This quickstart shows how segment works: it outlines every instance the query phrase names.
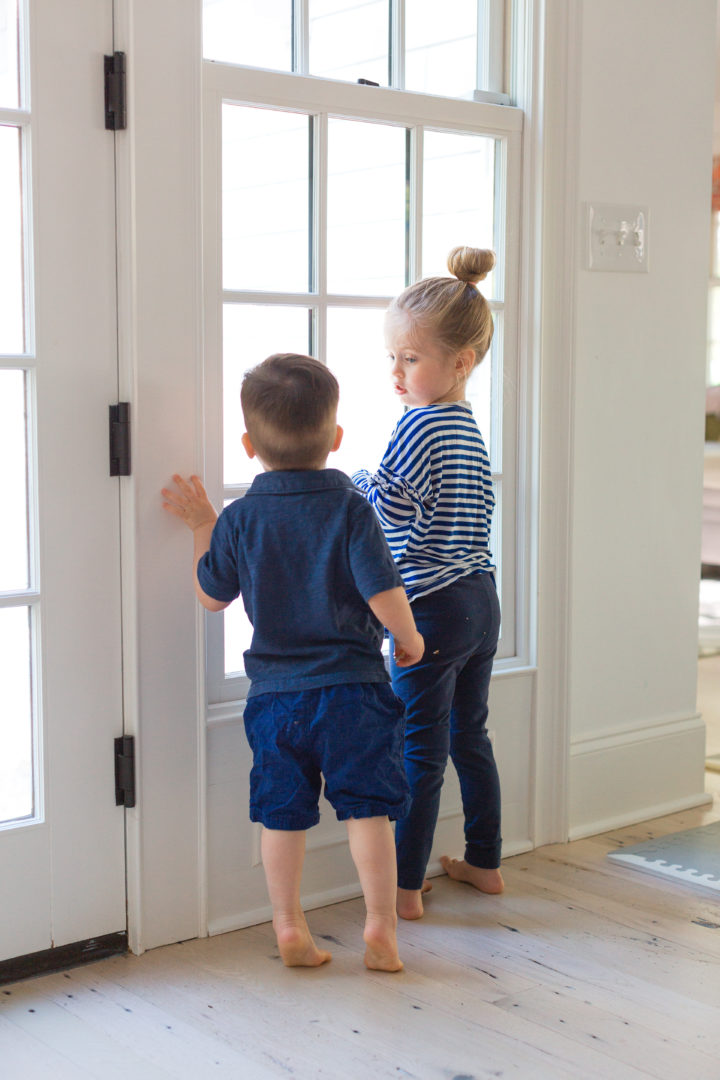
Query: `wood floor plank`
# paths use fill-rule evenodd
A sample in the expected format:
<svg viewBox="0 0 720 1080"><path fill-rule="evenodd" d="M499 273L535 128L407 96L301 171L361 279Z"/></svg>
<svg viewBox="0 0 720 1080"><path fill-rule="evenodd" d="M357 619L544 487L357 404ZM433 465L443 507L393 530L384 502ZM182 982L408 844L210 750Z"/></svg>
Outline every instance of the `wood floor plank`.
<svg viewBox="0 0 720 1080"><path fill-rule="evenodd" d="M720 964L705 952L679 945L656 934L651 926L639 929L619 923L599 912L589 914L579 906L566 900L557 901L548 897L547 891L526 882L521 895L508 891L499 898L490 897L483 903L491 918L495 919L497 932L505 931L523 938L530 948L534 941L555 943L575 958L575 965L597 962L615 967L621 971L635 971L640 964L646 969L647 977L668 988L690 993L710 1006L720 998Z"/></svg>
<svg viewBox="0 0 720 1080"><path fill-rule="evenodd" d="M652 887L647 887L635 894L636 903L628 895L633 887L624 882L621 899L606 893L602 886L600 874L592 874L595 889L585 881L580 889L572 884L570 875L559 875L554 878L543 864L534 872L529 868L524 871L506 870L506 882L512 892L527 891L529 887L546 892L548 898L560 903L566 902L588 914L597 915L627 928L643 932L650 929L655 936L684 949L720 960L720 904L714 912L710 906L698 908L685 902L660 906L652 902ZM643 894L647 902L643 905L639 899Z"/></svg>
<svg viewBox="0 0 720 1080"><path fill-rule="evenodd" d="M71 973L49 976L43 980L43 993L71 1015L97 1032L107 1035L138 1057L145 1065L173 1078L192 1078L200 1076L206 1068L218 1076L237 1076L248 1066L248 1055L239 1053L201 1030L188 1027L177 1016L135 993L101 978L94 978L91 969L87 969L88 979L82 980ZM276 1074L257 1060L254 1064L256 1076L268 1080Z"/></svg>
<svg viewBox="0 0 720 1080"><path fill-rule="evenodd" d="M561 992L541 988L496 1002L496 1007L512 1011L516 1015L554 1031L562 1031L582 1045L600 1051L610 1062L634 1065L658 1080L675 1080L681 1076L689 1076L696 1080L717 1080L720 1073L717 1056L693 1049L656 1030L650 1030L634 1019L622 1017L615 1012L599 1008L590 1002L579 1000ZM614 1074L615 1064L607 1069Z"/></svg>
<svg viewBox="0 0 720 1080"><path fill-rule="evenodd" d="M697 926L702 930L695 939L702 949L720 949L720 932L708 935L707 930L720 930L720 904L719 899L700 888L668 880L665 887L659 890L646 875L620 867L606 859L598 864L597 855L583 857L567 848L546 849L530 860L524 855L515 857L504 864L505 879L515 891L522 890L522 875L531 873L563 888L569 886L598 899L606 900L641 913L648 923L657 918L670 919L678 923L677 929L686 924Z"/></svg>
<svg viewBox="0 0 720 1080"><path fill-rule="evenodd" d="M9 1020L0 1014L0 1075L13 1080L45 1080L50 1076L55 1080L87 1080L91 1074L46 1045L35 1036Z"/></svg>
<svg viewBox="0 0 720 1080"><path fill-rule="evenodd" d="M602 953L591 963L585 953L565 948L560 937L549 943L542 936L515 926L513 933L498 923L488 925L486 901L473 891L448 882L444 887L439 882L434 894L440 906L427 905L428 913L422 922L405 924L401 932L420 947L422 955L442 948L442 941L452 940L452 955L466 954L468 964L491 977L500 969L508 979L514 973L526 978L533 971L535 980L550 988L562 991L570 990L601 1008L612 1008L613 1002L622 1011L662 1033L671 1027L669 1034L682 1038L701 1049L720 1049L720 993L713 1004L705 1004L693 996L692 988L688 997L675 988L659 987L655 981L642 978L643 966L631 947L623 970L607 963ZM479 913L474 927L454 925L452 934L447 932L452 910L457 910L467 903ZM454 891L457 897L450 908L441 899L442 889Z"/></svg>
<svg viewBox="0 0 720 1080"><path fill-rule="evenodd" d="M480 979L472 975L475 971L471 953L455 953L452 960L440 953L431 955L424 942L408 962L407 978L395 980L387 984L396 994L407 998L436 1017L439 1023L452 1029L455 1018L461 1016L476 1025L476 1031L468 1036L485 1060L487 1032L493 1031L515 1041L519 1046L526 1042L540 1046L571 1070L584 1069L581 1075L606 1080L608 1063L601 1051L574 1048L559 1030L560 1039L548 1042L531 1024L517 1023L517 1017L512 1017L510 1027L506 1018L501 1018L493 1007L497 994L488 995ZM333 936L336 942L342 941L344 923L351 919L353 927L362 920L361 908L343 904L323 911L325 919L334 917ZM636 1077L649 1075L641 1070L616 1065L613 1070L616 1076ZM417 928L419 923L401 924L400 933L407 927ZM445 939L449 937L445 928Z"/></svg>
<svg viewBox="0 0 720 1080"><path fill-rule="evenodd" d="M13 998L3 997L0 1001L0 1016L22 1031L24 1035L32 1037L61 1061L70 1062L85 1076L110 1080L127 1080L128 1070L140 1080L164 1080L173 1076L160 1065L152 1068L114 1033L109 1035L99 1031L82 1017L74 1016L52 999L52 995L47 993L43 984L49 976L13 989Z"/></svg>

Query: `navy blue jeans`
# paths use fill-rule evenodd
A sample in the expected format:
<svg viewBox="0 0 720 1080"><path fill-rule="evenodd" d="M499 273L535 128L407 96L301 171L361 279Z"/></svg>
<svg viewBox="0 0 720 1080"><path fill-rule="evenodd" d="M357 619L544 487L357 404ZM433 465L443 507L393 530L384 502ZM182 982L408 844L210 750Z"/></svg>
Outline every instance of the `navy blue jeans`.
<svg viewBox="0 0 720 1080"><path fill-rule="evenodd" d="M492 573L468 576L411 603L416 624L425 641L425 652L419 664L401 669L391 660L392 687L406 706L405 762L412 800L409 815L395 824L399 887L415 890L422 886L432 846L445 767L450 755L459 777L465 821L465 860L473 866L494 869L501 864L500 789L497 769L486 726L490 677L500 629L500 609Z"/></svg>

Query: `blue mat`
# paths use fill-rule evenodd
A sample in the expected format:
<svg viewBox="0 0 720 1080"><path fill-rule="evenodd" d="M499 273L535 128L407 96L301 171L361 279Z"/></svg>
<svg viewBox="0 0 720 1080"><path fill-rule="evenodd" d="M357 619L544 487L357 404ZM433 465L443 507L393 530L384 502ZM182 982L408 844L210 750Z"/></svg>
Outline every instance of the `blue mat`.
<svg viewBox="0 0 720 1080"><path fill-rule="evenodd" d="M608 854L609 859L620 865L712 890L720 894L720 821L712 824L646 841L632 846L621 848Z"/></svg>

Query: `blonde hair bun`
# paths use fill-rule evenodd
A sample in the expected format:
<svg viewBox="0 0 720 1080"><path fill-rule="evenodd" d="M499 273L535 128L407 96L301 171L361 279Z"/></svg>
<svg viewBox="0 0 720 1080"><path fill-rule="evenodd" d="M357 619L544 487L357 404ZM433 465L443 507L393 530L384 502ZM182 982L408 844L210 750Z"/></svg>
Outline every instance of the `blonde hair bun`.
<svg viewBox="0 0 720 1080"><path fill-rule="evenodd" d="M491 250L474 248L467 246L457 246L448 254L447 265L450 273L459 280L473 285L483 280L495 265L495 255Z"/></svg>

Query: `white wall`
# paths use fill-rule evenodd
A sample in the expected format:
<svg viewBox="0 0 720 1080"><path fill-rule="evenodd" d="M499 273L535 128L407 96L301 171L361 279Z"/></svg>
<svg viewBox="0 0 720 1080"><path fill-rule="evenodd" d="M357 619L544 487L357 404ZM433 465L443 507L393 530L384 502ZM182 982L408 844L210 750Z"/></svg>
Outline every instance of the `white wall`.
<svg viewBox="0 0 720 1080"><path fill-rule="evenodd" d="M704 729L696 715L697 599L702 472L707 266L715 65L715 0L696 0L688 7L669 0L584 0L576 5L575 34L577 97L567 168L572 171L577 211L572 285L574 326L571 454L568 693L571 745L569 806L571 835L594 832L619 820L638 820L702 798ZM586 204L590 202L648 205L649 274L591 272L585 269Z"/></svg>

